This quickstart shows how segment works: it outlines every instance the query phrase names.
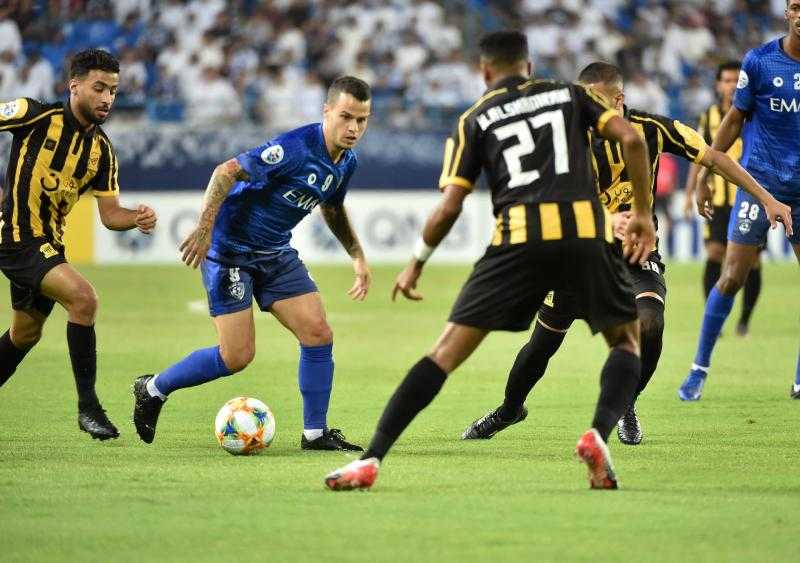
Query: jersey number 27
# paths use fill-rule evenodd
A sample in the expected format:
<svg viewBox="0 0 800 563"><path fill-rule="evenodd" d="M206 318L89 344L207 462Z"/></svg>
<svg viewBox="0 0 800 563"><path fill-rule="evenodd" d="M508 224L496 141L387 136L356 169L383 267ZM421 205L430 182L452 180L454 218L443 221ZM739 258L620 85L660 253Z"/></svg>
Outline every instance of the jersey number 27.
<svg viewBox="0 0 800 563"><path fill-rule="evenodd" d="M503 151L503 155L509 175L508 189L531 184L540 178L540 172L536 170L523 170L521 161L522 157L532 154L536 147L533 137L532 131L548 125L552 126L552 135L555 157L555 171L556 175L569 173L569 160L566 131L563 113L560 109L538 114L526 120L519 120L498 128L493 132L500 141L516 136L518 142Z"/></svg>

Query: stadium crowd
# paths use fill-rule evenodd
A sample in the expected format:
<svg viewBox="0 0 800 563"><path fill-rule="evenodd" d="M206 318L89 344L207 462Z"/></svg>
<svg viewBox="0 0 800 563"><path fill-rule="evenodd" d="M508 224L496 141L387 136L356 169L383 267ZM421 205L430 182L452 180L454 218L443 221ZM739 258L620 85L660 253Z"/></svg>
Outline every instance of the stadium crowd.
<svg viewBox="0 0 800 563"><path fill-rule="evenodd" d="M248 120L283 130L317 118L327 83L340 74L355 74L374 86L374 116L382 124L401 129L437 128L448 123L483 92L470 38L485 28L507 26L525 29L534 55L537 76L572 79L587 62L599 59L620 63L628 78L626 95L631 105L692 120L713 98L713 70L720 60L740 58L746 50L784 32L784 0L713 0L709 1L615 0L364 0L357 2L315 0L6 0L0 8L0 101L24 95L49 101L66 95L65 58L86 46L103 46L119 56L122 66L117 112L130 118L212 125Z"/></svg>

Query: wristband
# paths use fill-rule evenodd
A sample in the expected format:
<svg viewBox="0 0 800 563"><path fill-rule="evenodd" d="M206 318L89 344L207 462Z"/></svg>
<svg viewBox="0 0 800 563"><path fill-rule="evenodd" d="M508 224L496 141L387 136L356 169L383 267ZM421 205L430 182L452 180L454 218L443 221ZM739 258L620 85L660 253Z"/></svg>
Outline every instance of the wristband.
<svg viewBox="0 0 800 563"><path fill-rule="evenodd" d="M419 262L423 262L427 261L435 249L435 247L428 246L421 235L414 246L413 255Z"/></svg>

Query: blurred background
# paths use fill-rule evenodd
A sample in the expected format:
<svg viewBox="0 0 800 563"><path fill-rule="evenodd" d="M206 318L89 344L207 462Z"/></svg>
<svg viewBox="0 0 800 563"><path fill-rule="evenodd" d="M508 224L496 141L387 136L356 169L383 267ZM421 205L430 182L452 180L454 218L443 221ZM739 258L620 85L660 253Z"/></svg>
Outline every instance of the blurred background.
<svg viewBox="0 0 800 563"><path fill-rule="evenodd" d="M160 209L166 240L147 241L130 233L97 233L123 260L161 261L174 241L196 211L195 204L215 165L278 133L320 119L327 83L341 74L354 74L373 86L373 114L369 131L358 148L360 168L353 180L350 205L360 222L362 212L392 217L360 226L374 237L379 260L403 258L434 199L444 139L458 115L485 91L476 64L476 39L485 31L506 27L522 28L528 36L537 76L573 80L581 68L595 59L617 62L625 72L628 105L672 116L695 126L699 113L715 100L714 76L717 63L740 58L749 49L785 33L784 0L638 1L602 0L365 0L357 2L325 0L4 0L0 6L0 102L24 96L50 101L66 98L68 56L86 47L102 47L114 53L121 61L120 90L107 128L121 159L120 181L125 197L148 200ZM701 224L681 213L686 164L667 158L662 159L659 193L666 253L678 260L699 257ZM480 251L492 226L485 196L477 196L473 222L451 246L464 252L442 253L456 261ZM306 222L296 239L311 258L341 260L344 256L317 221ZM790 253L781 240L773 240L769 253L779 259ZM0 134L0 163L4 168L11 136Z"/></svg>

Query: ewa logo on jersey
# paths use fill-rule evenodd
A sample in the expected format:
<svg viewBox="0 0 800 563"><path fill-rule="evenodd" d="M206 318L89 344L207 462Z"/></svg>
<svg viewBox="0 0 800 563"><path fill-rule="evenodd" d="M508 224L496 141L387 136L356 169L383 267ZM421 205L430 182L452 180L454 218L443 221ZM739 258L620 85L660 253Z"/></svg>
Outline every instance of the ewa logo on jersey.
<svg viewBox="0 0 800 563"><path fill-rule="evenodd" d="M9 119L16 115L19 109L18 101L12 101L0 105L0 115L4 118Z"/></svg>
<svg viewBox="0 0 800 563"><path fill-rule="evenodd" d="M749 83L749 78L746 72L742 69L740 72L738 81L737 85L737 89L742 89L747 87Z"/></svg>
<svg viewBox="0 0 800 563"><path fill-rule="evenodd" d="M281 162L284 157L284 150L281 145L274 145L264 150L261 154L261 159L266 163L272 165L276 164Z"/></svg>

